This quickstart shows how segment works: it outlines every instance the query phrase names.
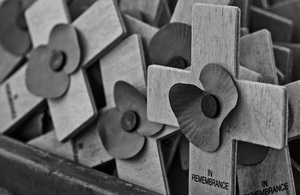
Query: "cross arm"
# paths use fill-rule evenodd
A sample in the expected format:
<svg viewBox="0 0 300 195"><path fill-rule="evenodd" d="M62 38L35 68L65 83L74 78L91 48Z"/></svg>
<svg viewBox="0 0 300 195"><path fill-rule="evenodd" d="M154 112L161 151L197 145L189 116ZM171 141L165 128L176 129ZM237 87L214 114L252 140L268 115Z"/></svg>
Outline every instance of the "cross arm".
<svg viewBox="0 0 300 195"><path fill-rule="evenodd" d="M290 120L291 124L288 134L289 139L294 139L298 137L299 137L300 133L299 134L300 121L298 120L300 113L300 106L299 108L300 102L300 98L299 94L300 86L300 81L297 81L292 83L286 85L286 86L288 93L289 102L290 104L289 109L291 109L292 110L288 113L292 115L292 116L289 116L289 120ZM291 117L293 118L290 119L290 117ZM292 119L294 120L291 120Z"/></svg>
<svg viewBox="0 0 300 195"><path fill-rule="evenodd" d="M235 81L239 92L239 100L235 108L227 119L223 124L231 128L232 136L237 140L268 146L278 149L282 148L286 145L287 123L287 91L285 87L268 84L246 81Z"/></svg>
<svg viewBox="0 0 300 195"><path fill-rule="evenodd" d="M190 70L181 70L163 66L155 65L151 65L148 69L148 74L147 105L147 115L149 120L156 122L173 126L178 127L178 123L176 118L171 108L169 101L169 91L172 86L177 83L189 83L190 78ZM200 84L200 82L197 83Z"/></svg>
<svg viewBox="0 0 300 195"><path fill-rule="evenodd" d="M179 22L187 24L192 25L192 8L193 4L198 3L215 4L224 5L228 5L234 0L178 0L173 14L170 23Z"/></svg>

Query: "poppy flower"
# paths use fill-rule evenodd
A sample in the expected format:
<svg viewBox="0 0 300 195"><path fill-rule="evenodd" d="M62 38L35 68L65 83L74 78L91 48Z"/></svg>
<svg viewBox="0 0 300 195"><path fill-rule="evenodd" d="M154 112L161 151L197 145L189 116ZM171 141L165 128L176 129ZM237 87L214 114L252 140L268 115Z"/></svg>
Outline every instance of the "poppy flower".
<svg viewBox="0 0 300 195"><path fill-rule="evenodd" d="M80 47L77 35L76 29L72 25L68 24L57 24L52 30L50 34L48 45L41 45L32 51L29 61L26 73L26 84L29 91L34 94L40 97L47 98L58 98L64 95L67 91L69 87L70 83L70 75L76 71L79 66L80 62Z"/></svg>
<svg viewBox="0 0 300 195"><path fill-rule="evenodd" d="M28 52L31 47L31 42L26 22L24 15L24 10L32 4L34 0L25 1L17 0L6 0L1 4L0 9L0 41L3 47L8 51L13 54L18 55L22 55Z"/></svg>
<svg viewBox="0 0 300 195"><path fill-rule="evenodd" d="M107 152L113 157L120 159L127 159L135 156L142 150L146 140L146 137L151 136L156 134L162 130L163 125L151 122L147 119L147 114L146 107L147 109L146 99L142 93L135 88L129 84L123 81L118 81L114 87L114 97L116 108L111 109L105 112L103 116L100 119L98 125L99 134L103 144Z"/></svg>
<svg viewBox="0 0 300 195"><path fill-rule="evenodd" d="M160 29L152 38L149 44L148 50L153 64L161 65L175 68L184 69L191 65L191 33L192 29L190 25L182 23L169 23Z"/></svg>
<svg viewBox="0 0 300 195"><path fill-rule="evenodd" d="M190 142L200 149L206 152L212 152L218 149L220 142L220 128L225 118L236 105L238 100L238 92L233 79L231 77L222 67L214 64L209 64L204 67L200 74L200 81L205 91L202 90L195 85L187 84L181 84L179 83L172 86L169 92L169 101L172 109L178 121L181 130Z"/></svg>

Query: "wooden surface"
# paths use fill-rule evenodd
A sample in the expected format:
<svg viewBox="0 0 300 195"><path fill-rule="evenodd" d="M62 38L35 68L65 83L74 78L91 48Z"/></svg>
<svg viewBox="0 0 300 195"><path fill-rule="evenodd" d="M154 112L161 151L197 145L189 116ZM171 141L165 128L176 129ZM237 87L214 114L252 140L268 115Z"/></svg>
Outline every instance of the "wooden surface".
<svg viewBox="0 0 300 195"><path fill-rule="evenodd" d="M32 94L27 90L25 80L25 74L27 66L28 65L24 65L23 67L19 69L16 73L1 85L0 90L0 122L1 126L0 133L4 133L13 130L17 126L24 120L30 116L33 112L44 104L43 98L38 97Z"/></svg>
<svg viewBox="0 0 300 195"><path fill-rule="evenodd" d="M151 39L158 30L158 29L150 25L132 17L126 14L124 16L124 21L126 25L128 33L128 35L139 34L143 40L145 44L145 45L147 48L149 44Z"/></svg>
<svg viewBox="0 0 300 195"><path fill-rule="evenodd" d="M123 80L135 87L145 95L146 95L145 70L146 65L145 62L142 45L141 39L139 35L132 35L123 41L100 60L100 65L103 83L105 95L106 104L106 108L109 109L115 107L114 99L113 95L113 91L115 83L119 80Z"/></svg>
<svg viewBox="0 0 300 195"><path fill-rule="evenodd" d="M165 5L164 0L121 0L120 5L120 7L121 11L132 10L136 10L141 12L145 21L151 25L157 26L158 24L163 11L165 11L163 9Z"/></svg>
<svg viewBox="0 0 300 195"><path fill-rule="evenodd" d="M298 120L297 119L300 113L299 102L300 101L299 96L300 85L300 81L296 81L286 85L288 93L289 101L292 111L291 113L293 118L291 127L288 132L289 136L289 139L292 140L299 138L300 134L299 129L300 125L300 121Z"/></svg>
<svg viewBox="0 0 300 195"><path fill-rule="evenodd" d="M258 164L248 166L237 164L237 173L239 185L239 194L247 194L270 187L284 184L288 186L288 190L283 190L279 194L295 194L294 184L288 147L285 147L280 150L270 149L265 159ZM244 37L249 39L241 39L241 59L245 60L244 62L245 66L259 73L263 76L262 82L278 85L278 82L273 50L273 45L271 39L271 35L267 30L262 30ZM249 58L242 58L242 55L246 55L247 52ZM267 185L261 184L266 181ZM278 170L274 174L274 170ZM253 152L260 152L257 150ZM264 150L262 147L260 150Z"/></svg>
<svg viewBox="0 0 300 195"><path fill-rule="evenodd" d="M200 150L191 144L190 147L190 174L189 178L190 182L190 194L196 194L200 191L204 194L232 194L235 190L235 166L236 140L247 141L247 142L270 146L276 148L283 148L286 144L286 118L287 100L285 88L271 85L250 82L246 81L236 80L236 85L239 92L239 100L237 106L224 123L221 131L223 132L221 136L222 144L218 151L211 153L206 153ZM201 71L206 64L213 63L219 64L235 77L238 71L238 51L239 39L238 10L234 8L230 7L195 5L194 10L192 57L192 71L186 70L178 70L166 67L154 66L149 67L148 78L148 119L175 126L178 125L173 113L170 110L168 99L168 92L171 86L176 83L187 83L203 88L198 79ZM207 185L203 185L192 178L192 174L216 179L220 181L228 182L228 190L214 187ZM212 175L207 175L208 169L213 171ZM259 99L253 98L258 96L263 97Z"/></svg>
<svg viewBox="0 0 300 195"><path fill-rule="evenodd" d="M257 72L263 76L261 82L267 83L278 84L278 80L277 76L273 76L274 74L276 75L276 67L274 66L275 62L273 50L273 45L270 32L266 30L262 30L242 37L240 41L241 46L240 47L240 61L241 65L247 68ZM267 68L262 69L261 66L265 67Z"/></svg>
<svg viewBox="0 0 300 195"><path fill-rule="evenodd" d="M118 42L123 37L125 32L123 22L119 13L113 0L107 1L98 1L92 5L89 9L73 22L73 24L79 32L79 39L81 44L82 58L81 66L86 67L92 63L101 55ZM70 85L67 94L58 99L49 99L48 103L55 128L59 141L63 141L68 139L76 134L90 123L96 115L96 110L93 98L90 93L90 87L86 80L84 71L80 69L70 77ZM58 10L58 7L63 7L62 1L54 2L56 10L50 10L53 16L62 15L60 20L67 23L69 20L67 11L62 8ZM37 17L42 12L44 5L43 1L40 1L39 4L34 4L27 12L27 20L35 20L31 17ZM41 24L46 23L52 27L50 22L41 16L39 21L31 22L28 24L34 26L29 28L33 37L38 37L45 31L39 31L40 29L36 27L37 23ZM53 23L58 22L59 21L53 19ZM61 14L57 14L58 11ZM52 17L48 16L52 20ZM40 45L43 42L39 42ZM40 39L35 38L39 41Z"/></svg>
<svg viewBox="0 0 300 195"><path fill-rule="evenodd" d="M197 3L214 4L224 5L228 5L234 0L178 0L174 12L170 21L171 23L178 22L184 23L187 24L192 25L192 8L193 4Z"/></svg>
<svg viewBox="0 0 300 195"><path fill-rule="evenodd" d="M239 67L239 72L238 76L239 80L244 80L259 81L262 79L262 75L254 71L248 69L242 66Z"/></svg>
<svg viewBox="0 0 300 195"><path fill-rule="evenodd" d="M31 140L28 142L26 143L28 144L35 147L45 151L56 155L60 157L74 161L74 154L72 146L72 143L70 142L63 143L59 142L55 134L55 131L51 131L41 136Z"/></svg>
<svg viewBox="0 0 300 195"><path fill-rule="evenodd" d="M275 5L270 8L269 11L291 20L294 24L294 28L292 38L292 42L300 42L300 36L299 38L300 29L300 24L299 19L300 13L299 15L300 5L300 1L296 0L291 0L293 1L285 1L281 3Z"/></svg>
<svg viewBox="0 0 300 195"><path fill-rule="evenodd" d="M65 1L61 0L54 0L52 1L42 0L36 2L29 8L25 11L25 15L33 47L35 48L40 45L48 43L50 33L53 27L58 24L63 23L69 23L70 19L68 13L68 9ZM48 11L45 11L45 7L46 9Z"/></svg>
<svg viewBox="0 0 300 195"><path fill-rule="evenodd" d="M292 81L295 81L300 79L300 66L297 65L300 63L300 44L297 44L282 42L276 44L291 49L293 58L292 78Z"/></svg>
<svg viewBox="0 0 300 195"><path fill-rule="evenodd" d="M292 170L291 167L290 157L288 147L283 148L285 149L278 150L270 149L267 158L261 163L255 166L246 166L238 165L238 176L239 190L240 194L244 194L253 193L258 190L262 190L268 188L276 186L280 186L283 190L279 192L273 194L288 195L295 195L295 189Z"/></svg>
<svg viewBox="0 0 300 195"><path fill-rule="evenodd" d="M114 0L108 0L106 1L97 1L87 10L78 18L72 23L79 32L79 38L81 46L82 56L81 66L85 67L90 65L97 60L104 54L119 43L125 36L126 31L124 23L120 12L116 5Z"/></svg>
<svg viewBox="0 0 300 195"><path fill-rule="evenodd" d="M107 106L100 111L103 112L108 109L115 107L115 101L113 95L113 91L115 83L120 80L125 81L129 83L145 95L146 95L145 66L146 66L143 53L143 49L141 43L141 37L138 35L131 35L100 60L100 65ZM159 145L159 137L157 135L147 138L146 144L142 150L137 156L127 160L122 160L116 159L118 174L120 178L140 185L162 194L169 194L167 178L166 177L165 167ZM163 135L167 136L177 130L170 127L167 127ZM177 148L177 145L172 146ZM162 133L158 134L162 136Z"/></svg>
<svg viewBox="0 0 300 195"><path fill-rule="evenodd" d="M144 187L151 190L163 195L170 194L167 180L166 175L166 167L163 158L160 143L159 145L160 140L172 135L174 132L175 134L177 129L169 126L165 126L163 131L152 137L148 137L142 152L136 156L130 159L126 160L116 160L117 165L118 169L118 174L121 179L131 182Z"/></svg>
<svg viewBox="0 0 300 195"><path fill-rule="evenodd" d="M279 80L279 83L282 84L286 84L291 82L292 80L293 68L293 54L291 50L291 49L284 47L276 45L273 46L275 59L276 66L280 72L282 72L284 77L283 78L282 80Z"/></svg>
<svg viewBox="0 0 300 195"><path fill-rule="evenodd" d="M19 66L22 61L23 57L14 55L5 50L1 44L0 45L0 84L8 77L9 77L12 72Z"/></svg>
<svg viewBox="0 0 300 195"><path fill-rule="evenodd" d="M73 163L67 160L64 160L48 153L35 149L29 146L15 141L9 138L0 135L0 171L2 176L0 179L1 187L17 194L28 194L37 195L42 194L46 195L55 194L62 195L69 194L80 195L78 194L94 195L98 194L105 195L117 194L122 195L126 195L130 194L135 195L140 195L144 194L151 195L157 194L146 189L105 174Z"/></svg>
<svg viewBox="0 0 300 195"><path fill-rule="evenodd" d="M252 4L252 0L244 0L242 1L238 0L234 0L232 4L232 6L236 6L240 8L241 12L241 27L249 27L250 17L251 16L252 18L252 16L250 12L250 8Z"/></svg>
<svg viewBox="0 0 300 195"><path fill-rule="evenodd" d="M84 165L88 167L95 167L103 164L112 160L114 159L106 152L106 151L103 146L101 139L100 139L97 127L97 121L95 121L89 126L72 139L73 147L74 152L75 150L75 158L78 163Z"/></svg>
<svg viewBox="0 0 300 195"><path fill-rule="evenodd" d="M266 29L270 31L272 35L272 40L275 41L289 42L291 40L294 27L294 24L292 20L286 18L268 11L252 6L251 9L251 23L250 28L252 32L254 32L262 29Z"/></svg>

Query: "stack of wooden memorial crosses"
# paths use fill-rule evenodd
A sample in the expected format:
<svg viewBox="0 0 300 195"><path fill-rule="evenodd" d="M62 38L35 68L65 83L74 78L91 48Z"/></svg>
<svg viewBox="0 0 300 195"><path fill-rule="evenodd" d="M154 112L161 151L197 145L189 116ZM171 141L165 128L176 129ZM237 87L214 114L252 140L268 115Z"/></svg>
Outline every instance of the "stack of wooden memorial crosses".
<svg viewBox="0 0 300 195"><path fill-rule="evenodd" d="M300 143L297 138L300 134L300 80L300 27L300 0L99 0L0 0L0 132L30 145L91 168L108 173L127 181L144 187L159 194L198 195L210 194L215 195L237 194L246 195L267 194L290 195L300 193Z"/></svg>

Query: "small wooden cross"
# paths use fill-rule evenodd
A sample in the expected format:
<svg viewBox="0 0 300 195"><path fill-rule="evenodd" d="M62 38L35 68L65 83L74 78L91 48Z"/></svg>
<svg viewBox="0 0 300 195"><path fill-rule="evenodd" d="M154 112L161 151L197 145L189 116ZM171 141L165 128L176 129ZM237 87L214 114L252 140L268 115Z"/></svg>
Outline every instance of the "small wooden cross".
<svg viewBox="0 0 300 195"><path fill-rule="evenodd" d="M300 79L300 70L299 66L296 65L300 63L300 44L298 43L292 43L282 42L278 42L277 45L282 46L288 48L292 51L293 60L292 79L290 80L295 81Z"/></svg>
<svg viewBox="0 0 300 195"><path fill-rule="evenodd" d="M251 23L250 30L253 32L258 31L256 30L266 29L270 31L272 35L272 39L273 41L284 42L288 42L291 40L294 26L292 20L283 17L263 9L252 6L251 9Z"/></svg>
<svg viewBox="0 0 300 195"><path fill-rule="evenodd" d="M115 101L113 95L114 86L117 81L125 81L133 86L145 96L146 94L146 84L145 77L146 65L143 53L141 36L137 35L131 35L112 50L100 60L100 65L106 101L106 107L101 111L104 112L114 107L115 107ZM165 127L157 134L147 138L146 142L141 151L135 157L128 159L116 159L116 163L119 177L124 180L137 184L161 194L170 194L166 173L167 165L165 165L163 155L161 148L161 140L173 135L173 134L177 132L173 127ZM171 154L169 158L173 158Z"/></svg>
<svg viewBox="0 0 300 195"><path fill-rule="evenodd" d="M140 14L139 18L143 21L151 25L156 26L161 26L168 22L171 14L168 7L167 2L166 0L121 0L120 3L120 8L123 13L127 13L129 14L135 12L134 14ZM130 15L133 16L133 14Z"/></svg>
<svg viewBox="0 0 300 195"><path fill-rule="evenodd" d="M294 69L293 60L293 54L291 50L289 48L277 45L273 45L275 60L279 82L280 85L289 83L292 81L293 67Z"/></svg>
<svg viewBox="0 0 300 195"><path fill-rule="evenodd" d="M299 34L300 32L299 12L298 10L300 9L300 2L296 0L292 0L294 1L288 1L273 5L267 10L269 11L276 14L286 18L292 21L293 23L292 42L299 42L300 40Z"/></svg>
<svg viewBox="0 0 300 195"><path fill-rule="evenodd" d="M237 171L240 194L246 194L253 193L257 191L262 191L267 188L275 188L279 186L281 190L277 190L282 194L295 194L294 182L292 173L291 164L288 148L287 146L280 150L261 148L257 150L249 150L255 153L261 153L261 151L266 150L266 155L262 162L248 166L239 164L237 167ZM262 30L241 38L241 43L243 42L244 47L241 47L241 51L240 54L242 59L249 59L241 63L246 67L260 73L263 77L262 82L274 84L278 85L277 75L271 38L271 34L266 30ZM241 156L252 155L246 152ZM289 99L296 97L288 95ZM244 55L248 56L242 58ZM274 172L273 170L278 170Z"/></svg>
<svg viewBox="0 0 300 195"><path fill-rule="evenodd" d="M68 139L76 134L90 123L96 116L97 111L95 107L93 98L90 94L89 84L86 81L86 77L84 69L90 65L120 40L125 34L124 24L113 0L107 1L97 1L86 11L71 24L78 30L81 50L81 68L71 76L71 82L67 93L60 98L56 99L48 99L49 106L56 133L59 141L63 141ZM31 8L26 11L26 16L34 47L39 45L48 43L49 34L41 32L50 31L53 27L49 21L56 24L61 23L69 23L70 21L65 2L60 1L56 2L53 1L49 2L42 0L35 3ZM44 10L46 2L54 7L61 5L60 12L45 12ZM56 21L57 16L62 16Z"/></svg>
<svg viewBox="0 0 300 195"><path fill-rule="evenodd" d="M237 140L271 147L279 149L283 148L286 144L286 122L287 102L286 89L282 87L240 80L234 80L238 91L238 103L224 122L221 128L221 145L216 151L208 153L201 150L192 144L190 144L190 172L189 176L190 184L190 194L235 194L236 160L236 148ZM239 21L239 12L237 8L232 7L196 4L194 6L192 48L192 64L191 71L187 70L181 70L158 66L150 66L148 72L148 119L155 121L160 121L161 123L178 126L177 120L171 108L169 101L169 90L175 83L190 84L203 89L202 85L199 81L199 76L203 68L208 64L212 63L220 65L235 78L237 78L238 69Z"/></svg>

